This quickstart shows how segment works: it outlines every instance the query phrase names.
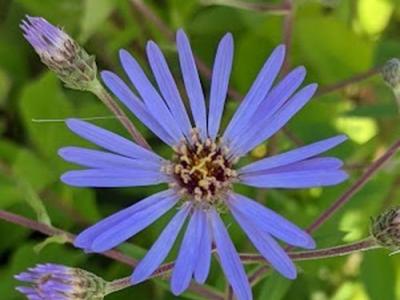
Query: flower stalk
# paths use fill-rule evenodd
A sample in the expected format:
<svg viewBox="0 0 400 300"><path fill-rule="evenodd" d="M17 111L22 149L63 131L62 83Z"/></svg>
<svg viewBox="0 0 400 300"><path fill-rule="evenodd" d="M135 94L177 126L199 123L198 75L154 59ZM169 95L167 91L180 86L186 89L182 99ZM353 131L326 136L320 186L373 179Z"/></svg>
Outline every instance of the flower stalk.
<svg viewBox="0 0 400 300"><path fill-rule="evenodd" d="M117 118L129 133L134 141L143 147L149 149L151 148L145 139L140 133L129 119L125 113L120 107L114 100L113 98L106 90L97 78L90 87L89 91L96 95L102 102Z"/></svg>
<svg viewBox="0 0 400 300"><path fill-rule="evenodd" d="M370 237L352 243L325 248L308 251L302 251L290 252L289 255L295 261L316 260L344 256L354 253L367 251L379 248L381 247L371 235ZM265 262L262 256L254 254L243 254L240 256L243 263L256 263Z"/></svg>

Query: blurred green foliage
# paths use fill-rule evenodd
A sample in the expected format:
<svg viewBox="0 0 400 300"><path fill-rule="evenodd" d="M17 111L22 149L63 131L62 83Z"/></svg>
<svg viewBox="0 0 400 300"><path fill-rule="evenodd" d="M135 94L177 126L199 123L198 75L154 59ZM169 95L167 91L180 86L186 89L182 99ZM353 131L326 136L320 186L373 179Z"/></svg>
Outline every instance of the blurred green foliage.
<svg viewBox="0 0 400 300"><path fill-rule="evenodd" d="M171 63L171 68L179 79L175 48L151 22L134 8L128 0L0 0L0 208L34 218L43 213L43 207L32 206L32 199L42 201L54 225L75 233L98 220L154 192L160 187L125 189L101 189L95 190L71 188L58 181L61 172L74 167L62 161L57 155L57 148L67 145L84 145L83 141L71 134L62 122L36 122L37 119L82 118L111 115L98 100L90 94L65 89L53 74L47 71L23 37L18 26L25 14L45 17L51 22L61 26L84 46L89 53L96 55L99 68L120 71L117 58L118 49L127 48L145 65L144 47L147 40L154 39L160 44ZM239 186L240 191L267 205L301 226L306 226L338 197L361 173L363 169L399 136L400 126L398 111L393 95L380 78L376 76L367 80L355 83L341 90L318 97L290 122L288 129L306 144L344 131L351 139L331 152L345 160L351 179L337 187L291 191L277 190L259 191ZM295 6L293 44L289 54L292 66L305 65L308 71L307 82L316 81L322 86L337 82L379 65L394 56L400 56L400 0L297 0ZM236 52L231 86L242 93L246 91L268 54L282 39L282 16L219 5L207 5L197 0L153 0L145 3L173 29L183 27L190 35L195 53L211 66L218 39L227 31L233 32ZM366 254L357 254L346 257L299 263L300 277L291 283L273 272L255 287L255 299L338 300L387 300L400 299L400 259L384 250ZM71 246L51 244L38 253L33 248L45 238L28 230L0 221L0 298L6 300L23 299L14 289L17 283L12 276L37 262L55 262L87 269L109 280L128 275L131 269L97 255L87 255ZM400 179L398 155L342 209L314 235L319 246L323 247L356 240L368 234L369 220L386 206L398 203ZM106 299L173 299L164 280L153 280L111 295ZM163 218L119 249L136 258L142 257L171 215ZM239 251L253 251L248 241L228 217L232 237ZM214 261L208 284L223 291L225 282L218 264ZM284 135L278 134L274 141L279 152L296 146ZM95 121L102 126L126 135L116 119ZM159 153L169 153L144 127L137 125ZM224 123L238 104L232 99L228 104ZM267 144L255 153L253 159L269 149ZM200 299L188 292L180 299ZM210 83L204 78L204 87Z"/></svg>

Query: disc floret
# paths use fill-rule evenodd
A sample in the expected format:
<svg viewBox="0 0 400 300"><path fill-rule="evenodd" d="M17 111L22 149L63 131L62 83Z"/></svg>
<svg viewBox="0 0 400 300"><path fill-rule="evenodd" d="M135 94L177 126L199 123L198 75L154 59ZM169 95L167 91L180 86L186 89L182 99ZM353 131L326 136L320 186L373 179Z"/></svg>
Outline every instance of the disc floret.
<svg viewBox="0 0 400 300"><path fill-rule="evenodd" d="M223 145L221 140L214 141L208 138L204 141L201 140L197 129L193 129L190 141L183 141L173 149L174 153L173 157L169 164L163 170L172 177L171 187L176 188L185 198L189 199L206 208L211 205L218 205L224 198L226 192L230 190L233 182L237 177L237 173L233 168L233 162L228 159L229 155L229 149Z"/></svg>

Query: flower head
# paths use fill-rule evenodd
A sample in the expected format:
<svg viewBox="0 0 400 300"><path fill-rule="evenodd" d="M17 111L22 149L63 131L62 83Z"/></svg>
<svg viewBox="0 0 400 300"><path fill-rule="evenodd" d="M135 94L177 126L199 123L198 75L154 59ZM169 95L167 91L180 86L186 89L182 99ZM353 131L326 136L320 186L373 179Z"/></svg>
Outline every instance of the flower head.
<svg viewBox="0 0 400 300"><path fill-rule="evenodd" d="M166 258L186 221L187 227L171 277L171 288L173 293L180 294L188 287L192 278L199 283L204 283L209 273L212 243L214 243L222 268L238 299L252 299L251 289L238 255L220 216L228 210L244 231L254 246L276 270L286 277L292 279L296 277L296 267L275 239L279 239L291 245L308 249L315 247L315 242L309 234L273 211L250 199L233 191L233 185L238 184L264 188L305 188L338 184L347 178L339 159L332 157L319 157L319 155L343 142L347 137L339 135L240 167L236 164L240 158L280 130L311 98L316 90L316 84L311 84L299 89L307 73L303 67L296 68L274 85L283 62L285 51L284 46L278 46L269 57L224 132L220 128L233 59L233 39L231 34L225 35L219 43L214 62L209 99L207 105L188 38L180 29L177 34L177 45L179 60L191 114L187 112L174 79L159 47L152 41L147 44L147 56L157 87L152 84L136 60L125 50L120 51L121 64L132 85L136 88L138 95L117 75L109 71L102 72L102 79L107 86L135 116L174 151L172 158L167 159L120 136L84 121L73 119L66 121L67 125L73 132L99 146L105 150L96 150L77 147L67 147L60 149L59 153L65 160L84 166L83 170L68 171L60 179L69 185L85 187L118 187L151 185L163 183L168 184L168 188L108 217L82 232L75 241L76 246L92 252L103 252L117 246L154 222L161 216L174 207L179 209L132 274L132 282L137 283L147 279Z"/></svg>
<svg viewBox="0 0 400 300"><path fill-rule="evenodd" d="M89 56L84 49L79 46L71 37L62 30L46 21L44 18L27 16L22 22L20 26L24 33L24 36L33 47L40 57L43 63L47 65L51 70L55 72L62 81L69 87L75 89L87 90L96 78L97 72L95 61L93 56Z"/></svg>
<svg viewBox="0 0 400 300"><path fill-rule="evenodd" d="M396 58L392 58L385 63L382 69L382 74L383 78L388 85L393 89L399 89L400 87L400 60Z"/></svg>
<svg viewBox="0 0 400 300"><path fill-rule="evenodd" d="M378 216L377 218L373 219L371 230L372 235L379 244L385 247L389 248L393 250L398 250L400 247L400 208L396 207L387 210Z"/></svg>
<svg viewBox="0 0 400 300"><path fill-rule="evenodd" d="M29 300L47 300L51 299L58 300L102 300L105 293L105 281L97 276L82 269L72 268L61 265L53 264L39 264L29 270L15 276L15 278L21 281L28 282L30 286L23 286L17 287L18 291L26 295Z"/></svg>

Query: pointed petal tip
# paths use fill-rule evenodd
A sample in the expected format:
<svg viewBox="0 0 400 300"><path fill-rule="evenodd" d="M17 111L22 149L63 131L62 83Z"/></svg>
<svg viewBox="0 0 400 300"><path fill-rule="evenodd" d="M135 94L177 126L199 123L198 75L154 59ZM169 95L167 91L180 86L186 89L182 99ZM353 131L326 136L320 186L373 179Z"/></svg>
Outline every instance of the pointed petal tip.
<svg viewBox="0 0 400 300"><path fill-rule="evenodd" d="M132 57L130 53L125 49L121 48L123 49L120 49L118 53L119 53L119 56L122 66L124 63L127 59L131 59Z"/></svg>
<svg viewBox="0 0 400 300"><path fill-rule="evenodd" d="M187 43L189 40L189 39L187 35L183 29L181 28L177 30L176 35L176 40L177 44Z"/></svg>
<svg viewBox="0 0 400 300"><path fill-rule="evenodd" d="M314 92L318 89L318 85L317 83L313 83L308 85L308 89L312 90L312 93L316 93Z"/></svg>
<svg viewBox="0 0 400 300"><path fill-rule="evenodd" d="M72 243L74 247L82 249L86 252L88 253L93 252L90 248L90 243L80 234L79 234Z"/></svg>
<svg viewBox="0 0 400 300"><path fill-rule="evenodd" d="M284 274L280 274L282 275L286 278L290 280L295 280L297 277L297 271L295 267L292 269L288 269L286 273Z"/></svg>
<svg viewBox="0 0 400 300"><path fill-rule="evenodd" d="M345 134L341 134L336 137L339 139L340 143L341 143L349 139L349 137Z"/></svg>
<svg viewBox="0 0 400 300"><path fill-rule="evenodd" d="M138 273L134 272L137 270L135 268L135 270L131 276L130 281L133 285L139 284L140 283L146 280L146 278L142 278L136 274Z"/></svg>
<svg viewBox="0 0 400 300"><path fill-rule="evenodd" d="M299 75L301 75L305 76L307 72L307 68L306 70L305 66L302 65L297 67L292 71L299 73Z"/></svg>
<svg viewBox="0 0 400 300"><path fill-rule="evenodd" d="M286 50L286 45L282 44L278 45L273 51L273 55L275 52L278 56L278 54L281 56L285 56Z"/></svg>
<svg viewBox="0 0 400 300"><path fill-rule="evenodd" d="M206 277L202 277L196 276L196 273L194 277L194 278L197 283L203 285L206 281L207 278Z"/></svg>
<svg viewBox="0 0 400 300"><path fill-rule="evenodd" d="M57 153L60 157L64 159L66 155L67 155L69 150L72 147L63 147L59 149L58 149Z"/></svg>
<svg viewBox="0 0 400 300"><path fill-rule="evenodd" d="M222 40L226 41L230 43L233 43L233 36L231 32L227 32L223 37Z"/></svg>
<svg viewBox="0 0 400 300"><path fill-rule="evenodd" d="M68 118L64 120L66 121L65 122L68 128L70 128L72 130L77 126L78 126L85 122L81 120L76 118Z"/></svg>
<svg viewBox="0 0 400 300"><path fill-rule="evenodd" d="M181 286L176 286L178 285L171 284L171 289L172 295L173 293L176 297L177 296L181 295L184 291Z"/></svg>
<svg viewBox="0 0 400 300"><path fill-rule="evenodd" d="M114 73L108 70L103 70L101 71L100 72L100 76L103 80L104 81L109 78L113 76L114 75L115 75Z"/></svg>
<svg viewBox="0 0 400 300"><path fill-rule="evenodd" d="M178 36L182 36L182 35L186 36L186 34L183 28L179 28L176 32L177 37Z"/></svg>
<svg viewBox="0 0 400 300"><path fill-rule="evenodd" d="M150 41L147 41L146 48L148 51L149 49L154 50L156 48L158 48L157 44L152 40L148 40Z"/></svg>
<svg viewBox="0 0 400 300"><path fill-rule="evenodd" d="M307 238L305 239L305 243L301 246L302 248L311 250L316 248L316 243L314 239L307 233Z"/></svg>

